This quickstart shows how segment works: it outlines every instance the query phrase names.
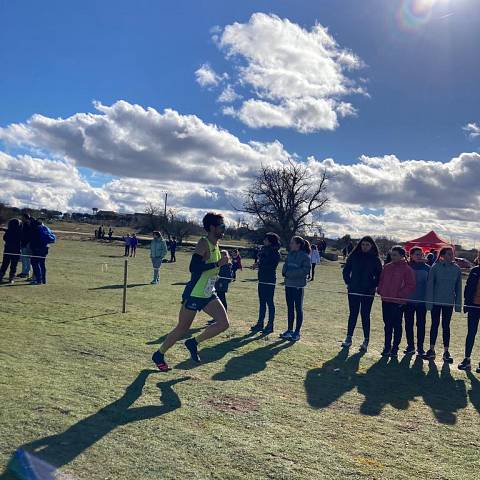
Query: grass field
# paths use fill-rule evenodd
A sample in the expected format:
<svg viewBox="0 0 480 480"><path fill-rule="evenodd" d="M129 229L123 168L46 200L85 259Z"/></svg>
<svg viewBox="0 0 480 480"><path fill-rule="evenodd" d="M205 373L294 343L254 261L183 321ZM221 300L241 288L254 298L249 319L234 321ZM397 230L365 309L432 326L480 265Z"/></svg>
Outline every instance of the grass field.
<svg viewBox="0 0 480 480"><path fill-rule="evenodd" d="M150 355L176 320L183 283L187 280L187 256L179 252L177 264L164 264L160 286L149 285L151 271L146 249L129 264L128 314L121 314L122 247L85 241L61 241L50 250L47 286L7 285L0 286L0 403L0 473L17 447L23 447L78 479L369 479L470 479L479 477L480 377L408 358L388 362L380 358L383 332L378 300L374 303L372 340L369 352L362 356L355 350L361 339L359 332L349 353L340 350L339 340L344 337L347 312L345 296L324 291L343 291L339 263L319 266L317 283L310 284L306 292L306 314L302 341L294 346L280 341L276 334L266 338L246 336L249 327L256 319L257 305L254 273L245 270L229 292L231 327L226 333L202 346L203 365L193 367L180 343L167 355L174 369L165 375L151 369ZM457 313L453 321L452 353L456 362L462 356L466 319ZM283 292L278 288L277 334L285 328ZM200 315L193 331L201 330L207 317ZM102 263L108 263L108 271L102 273ZM1 479L14 478L1 472Z"/></svg>

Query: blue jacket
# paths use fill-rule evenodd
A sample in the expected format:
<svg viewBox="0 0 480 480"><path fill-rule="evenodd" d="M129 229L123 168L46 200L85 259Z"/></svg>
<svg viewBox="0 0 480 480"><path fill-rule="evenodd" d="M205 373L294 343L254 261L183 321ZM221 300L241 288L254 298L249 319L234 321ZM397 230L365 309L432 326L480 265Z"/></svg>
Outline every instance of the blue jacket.
<svg viewBox="0 0 480 480"><path fill-rule="evenodd" d="M285 286L299 288L305 287L307 283L307 276L309 275L311 268L311 262L310 257L305 251L290 251L288 254L282 269L282 274L285 278Z"/></svg>
<svg viewBox="0 0 480 480"><path fill-rule="evenodd" d="M428 278L430 270L430 266L425 263L412 262L408 263L413 270L415 274L416 282L416 287L414 291L410 296L407 303L416 303L427 300L426 299Z"/></svg>

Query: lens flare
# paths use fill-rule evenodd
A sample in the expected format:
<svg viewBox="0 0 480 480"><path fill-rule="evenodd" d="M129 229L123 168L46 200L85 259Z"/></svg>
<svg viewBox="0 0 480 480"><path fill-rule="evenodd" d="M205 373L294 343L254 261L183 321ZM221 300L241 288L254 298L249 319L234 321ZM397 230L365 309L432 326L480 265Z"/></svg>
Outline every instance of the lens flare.
<svg viewBox="0 0 480 480"><path fill-rule="evenodd" d="M398 20L401 27L409 31L416 30L426 23L431 19L433 8L437 0L403 0L402 4L398 12Z"/></svg>

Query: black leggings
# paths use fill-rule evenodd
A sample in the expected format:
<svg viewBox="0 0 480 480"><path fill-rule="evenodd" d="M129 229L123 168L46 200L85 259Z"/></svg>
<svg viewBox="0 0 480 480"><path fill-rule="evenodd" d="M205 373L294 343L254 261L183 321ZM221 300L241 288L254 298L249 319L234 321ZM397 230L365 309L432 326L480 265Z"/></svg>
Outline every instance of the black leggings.
<svg viewBox="0 0 480 480"><path fill-rule="evenodd" d="M445 348L449 348L450 338L450 325L451 319L453 312L453 306L433 305L431 312L431 321L432 321L430 333L430 345L435 346L438 334L439 327L440 323L440 316L442 321L443 344Z"/></svg>
<svg viewBox="0 0 480 480"><path fill-rule="evenodd" d="M7 253L4 253L2 263L0 269L0 278L1 280L10 266L9 276L9 280L13 280L15 278L17 267L20 257L19 255L15 255Z"/></svg>
<svg viewBox="0 0 480 480"><path fill-rule="evenodd" d="M477 332L480 319L480 307L472 311L468 311L468 317L467 315L468 323L468 331L466 339L465 350L465 357L469 358L472 352Z"/></svg>
<svg viewBox="0 0 480 480"><path fill-rule="evenodd" d="M304 292L303 288L289 287L285 287L286 299L288 315L288 330L292 331L296 315L296 323L295 332L299 332L302 326L303 320L303 306Z"/></svg>
<svg viewBox="0 0 480 480"><path fill-rule="evenodd" d="M217 292L217 296L223 305L226 311L228 310L228 308L226 296L226 292Z"/></svg>
<svg viewBox="0 0 480 480"><path fill-rule="evenodd" d="M418 351L423 351L424 349L425 330L426 320L426 308L425 304L419 303L408 303L405 307L404 313L405 321L405 329L408 347L415 347L414 332L415 315L416 316L417 336L417 347Z"/></svg>
<svg viewBox="0 0 480 480"><path fill-rule="evenodd" d="M312 263L311 266L311 274L310 276L311 280L314 280L316 264L314 263Z"/></svg>
<svg viewBox="0 0 480 480"><path fill-rule="evenodd" d="M359 313L361 314L362 326L364 337L368 341L370 332L370 315L374 298L373 296L362 296L349 294L348 297L349 308L350 314L349 314L347 334L348 336L352 337L356 326Z"/></svg>
<svg viewBox="0 0 480 480"><path fill-rule="evenodd" d="M402 337L402 320L404 305L388 302L382 302L382 308L385 337L385 350L391 350L397 353ZM393 337L393 346L392 343L392 335Z"/></svg>
<svg viewBox="0 0 480 480"><path fill-rule="evenodd" d="M265 318L268 305L268 324L273 326L275 317L275 306L274 301L275 285L270 285L259 283L258 285L259 311L258 324L263 326Z"/></svg>

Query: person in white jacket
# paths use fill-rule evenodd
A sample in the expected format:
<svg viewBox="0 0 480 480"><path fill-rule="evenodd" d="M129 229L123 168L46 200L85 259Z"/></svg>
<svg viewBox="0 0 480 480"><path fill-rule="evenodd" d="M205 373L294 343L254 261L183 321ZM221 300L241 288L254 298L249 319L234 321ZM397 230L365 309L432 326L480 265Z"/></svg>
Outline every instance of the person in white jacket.
<svg viewBox="0 0 480 480"><path fill-rule="evenodd" d="M152 263L153 269L153 279L151 284L159 284L160 279L159 274L160 268L167 253L167 246L165 241L159 231L153 231L153 239L150 245L150 255Z"/></svg>
<svg viewBox="0 0 480 480"><path fill-rule="evenodd" d="M311 260L311 273L309 276L310 281L314 281L315 271L316 265L320 263L321 259L320 254L316 245L312 245L311 248L311 252L310 256Z"/></svg>

